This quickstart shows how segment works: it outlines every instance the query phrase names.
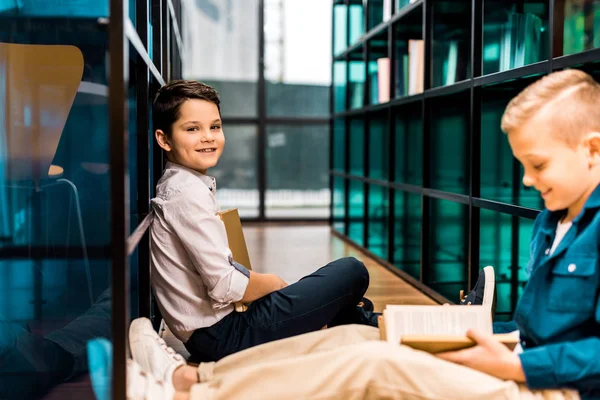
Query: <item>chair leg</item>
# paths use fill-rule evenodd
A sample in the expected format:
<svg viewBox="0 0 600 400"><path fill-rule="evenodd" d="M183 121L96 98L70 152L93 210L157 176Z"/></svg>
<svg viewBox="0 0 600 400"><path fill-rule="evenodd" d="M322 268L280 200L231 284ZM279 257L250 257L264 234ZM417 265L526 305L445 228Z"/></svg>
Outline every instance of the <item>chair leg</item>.
<svg viewBox="0 0 600 400"><path fill-rule="evenodd" d="M84 262L88 286L88 292L90 300L90 304L94 303L93 289L92 282L91 272L87 250L86 242L83 227L82 216L79 198L78 194L78 190L73 182L64 178L60 178L62 179L57 179L57 182L61 182L66 184L71 187L75 198L75 203L78 220L79 230L81 243L82 245Z"/></svg>

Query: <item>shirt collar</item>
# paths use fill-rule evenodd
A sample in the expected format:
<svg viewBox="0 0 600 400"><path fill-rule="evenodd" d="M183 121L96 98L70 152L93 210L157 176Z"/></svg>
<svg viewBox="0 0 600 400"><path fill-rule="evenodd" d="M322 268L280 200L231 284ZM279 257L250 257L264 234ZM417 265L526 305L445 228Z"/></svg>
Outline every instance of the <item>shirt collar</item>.
<svg viewBox="0 0 600 400"><path fill-rule="evenodd" d="M541 228L543 232L549 235L553 233L558 223L565 214L567 210L561 210L553 212L546 211L546 215L544 216L542 221ZM600 185L598 185L587 200L582 210L577 217L573 220L573 224L575 224L583 217L587 210L596 208L600 208Z"/></svg>
<svg viewBox="0 0 600 400"><path fill-rule="evenodd" d="M216 193L216 180L214 177L203 174L197 171L172 162L167 162L165 168L168 169L181 170L189 172L196 176L208 187L210 191L214 194Z"/></svg>

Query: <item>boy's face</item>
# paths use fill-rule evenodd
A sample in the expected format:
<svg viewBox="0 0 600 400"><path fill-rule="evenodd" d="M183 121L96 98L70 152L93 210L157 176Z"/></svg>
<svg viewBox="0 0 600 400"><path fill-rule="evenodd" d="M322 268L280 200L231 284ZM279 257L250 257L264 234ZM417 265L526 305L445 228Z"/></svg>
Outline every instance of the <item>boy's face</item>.
<svg viewBox="0 0 600 400"><path fill-rule="evenodd" d="M213 102L197 99L189 99L180 106L180 118L171 126L171 137L167 137L159 129L156 135L160 146L167 151L169 160L173 162L205 174L208 169L216 165L223 151L225 140L222 128L222 123L217 106Z"/></svg>
<svg viewBox="0 0 600 400"><path fill-rule="evenodd" d="M508 138L514 156L520 161L524 168L523 184L539 191L545 203L546 208L552 211L567 209L577 215L581 210L585 202L598 183L595 179L597 173L593 172L591 164L589 143L583 140L573 146L567 143L566 140L551 132L551 124L549 120L541 121L534 118L519 129L509 133Z"/></svg>

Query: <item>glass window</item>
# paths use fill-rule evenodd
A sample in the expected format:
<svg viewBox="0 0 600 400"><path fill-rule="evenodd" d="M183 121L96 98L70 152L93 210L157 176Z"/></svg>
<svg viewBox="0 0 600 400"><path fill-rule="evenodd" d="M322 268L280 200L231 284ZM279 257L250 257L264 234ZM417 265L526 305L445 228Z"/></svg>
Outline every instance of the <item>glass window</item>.
<svg viewBox="0 0 600 400"><path fill-rule="evenodd" d="M349 46L353 45L365 32L363 3L362 0L351 0L349 7Z"/></svg>
<svg viewBox="0 0 600 400"><path fill-rule="evenodd" d="M109 294L111 260L110 243L111 213L109 167L107 73L107 31L98 27L97 17L107 15L108 1L68 2L57 8L54 1L19 2L18 17L6 12L0 19L0 187L0 351L0 370L6 379L0 379L0 398L39 398L71 376L73 359L85 355L87 341L99 336L111 337L111 303ZM98 314L96 329L82 329L83 335L73 342L64 328L93 307ZM47 359L46 348L61 354L59 359ZM23 347L5 346L18 341Z"/></svg>
<svg viewBox="0 0 600 400"><path fill-rule="evenodd" d="M200 80L216 88L221 95L221 114L226 117L257 117L257 89L259 57L258 32L259 0L246 0L244 1L195 2L184 2L184 8L182 26L184 48L183 71L184 79ZM195 40L195 38L210 38L210 40Z"/></svg>
<svg viewBox="0 0 600 400"><path fill-rule="evenodd" d="M392 109L395 116L395 157L394 161L395 167L395 180L399 182L421 186L422 184L423 143L422 120L422 103L419 102Z"/></svg>
<svg viewBox="0 0 600 400"><path fill-rule="evenodd" d="M396 58L396 62L393 69L394 89L393 97L399 97L419 93L423 91L424 77L423 75L424 45L422 33L422 22L423 20L422 7L418 7L393 25L394 43L394 49Z"/></svg>
<svg viewBox="0 0 600 400"><path fill-rule="evenodd" d="M340 54L344 52L348 46L348 37L347 33L348 29L348 9L346 5L342 4L335 4L333 10L333 20L334 44L333 55L335 56Z"/></svg>
<svg viewBox="0 0 600 400"><path fill-rule="evenodd" d="M429 242L431 258L427 278L424 283L432 288L450 300L457 300L461 289L467 290L468 246L469 229L468 206L459 203L430 198L430 213Z"/></svg>
<svg viewBox="0 0 600 400"><path fill-rule="evenodd" d="M350 137L349 161L350 168L349 172L351 175L364 176L364 157L365 153L364 149L365 139L365 133L364 120L360 117L355 119L351 119L349 123L350 132L349 133Z"/></svg>
<svg viewBox="0 0 600 400"><path fill-rule="evenodd" d="M363 57L362 45L361 47L351 52L349 56L350 57L349 66L349 77L348 81L349 89L349 105L351 109L364 107L365 94L366 64Z"/></svg>
<svg viewBox="0 0 600 400"><path fill-rule="evenodd" d="M387 113L372 115L369 121L369 151L370 155L369 160L369 176L374 179L387 180L389 177L389 138L388 117Z"/></svg>
<svg viewBox="0 0 600 400"><path fill-rule="evenodd" d="M530 1L518 1L514 0L502 1L484 0L484 12L482 54L483 66L483 75L511 69L534 63L548 58L548 2Z"/></svg>
<svg viewBox="0 0 600 400"><path fill-rule="evenodd" d="M250 125L224 124L223 129L226 141L224 152L217 166L209 170L209 175L214 176L217 182L217 199L221 209L238 208L241 217L257 217L259 213L258 173L257 169L257 142L258 134L256 125Z"/></svg>
<svg viewBox="0 0 600 400"><path fill-rule="evenodd" d="M345 228L346 230L345 219L346 210L345 197L345 179L341 177L336 176L332 177L333 181L333 228L340 233L346 235Z"/></svg>
<svg viewBox="0 0 600 400"><path fill-rule="evenodd" d="M481 188L480 193L482 198L538 209L542 207L542 202L540 196L533 188L527 187L522 184L523 171L522 167L513 156L506 135L501 131L500 126L501 119L507 104L527 84L538 77L534 77L524 80L486 87L482 89L481 102Z"/></svg>
<svg viewBox="0 0 600 400"><path fill-rule="evenodd" d="M435 117L431 119L431 187L436 189L464 194L469 194L469 178L468 174L469 156L468 146L469 108L470 101L469 92L463 92L457 94L435 98L427 102L430 111Z"/></svg>
<svg viewBox="0 0 600 400"><path fill-rule="evenodd" d="M600 48L600 0L566 0L564 3L564 37L563 54L567 55L580 52L594 48Z"/></svg>
<svg viewBox="0 0 600 400"><path fill-rule="evenodd" d="M393 264L400 269L406 272L415 279L420 280L421 270L421 226L422 222L421 199L421 195L397 190L394 193L394 223Z"/></svg>
<svg viewBox="0 0 600 400"><path fill-rule="evenodd" d="M345 121L342 117L334 120L333 127L333 169L338 171L345 172L345 162L346 136Z"/></svg>
<svg viewBox="0 0 600 400"><path fill-rule="evenodd" d="M267 104L266 108L268 116L293 116L328 117L331 79L331 62L332 8L331 3L320 0L287 0L285 1L265 2L265 71ZM311 29L305 29L307 20L311 22Z"/></svg>
<svg viewBox="0 0 600 400"><path fill-rule="evenodd" d="M364 246L364 239L363 235L364 227L364 203L365 199L364 192L364 186L363 182L356 180L349 180L349 202L348 206L349 216L348 237L360 246Z"/></svg>
<svg viewBox="0 0 600 400"><path fill-rule="evenodd" d="M334 63L333 78L333 86L334 108L334 112L337 113L345 111L346 107L346 96L347 74L347 63L342 61L337 61Z"/></svg>
<svg viewBox="0 0 600 400"><path fill-rule="evenodd" d="M388 260L388 233L389 229L388 218L389 212L388 189L385 187L377 185L369 185L369 203L368 226L368 247L371 252L385 260Z"/></svg>
<svg viewBox="0 0 600 400"><path fill-rule="evenodd" d="M370 91L368 100L369 104L376 104L388 102L390 99L390 60L387 53L388 40L387 31L383 31L368 42L368 79L370 87Z"/></svg>
<svg viewBox="0 0 600 400"><path fill-rule="evenodd" d="M266 208L266 217L275 217L329 218L331 195L329 188L329 125L303 125L299 126L271 125L267 127L267 141L266 157L267 161Z"/></svg>
<svg viewBox="0 0 600 400"><path fill-rule="evenodd" d="M453 84L471 77L471 16L472 4L471 0L460 0L454 1L442 0L433 3L432 71L432 87L444 86Z"/></svg>

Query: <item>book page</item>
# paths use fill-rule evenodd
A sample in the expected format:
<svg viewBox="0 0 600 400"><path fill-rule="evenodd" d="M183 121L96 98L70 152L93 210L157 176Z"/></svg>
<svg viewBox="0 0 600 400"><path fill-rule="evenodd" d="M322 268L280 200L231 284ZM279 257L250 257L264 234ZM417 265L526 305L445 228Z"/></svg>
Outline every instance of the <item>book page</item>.
<svg viewBox="0 0 600 400"><path fill-rule="evenodd" d="M492 335L492 320L489 308L480 306L410 306L388 305L384 311L384 316L386 323L388 341L399 342L403 335L452 335L465 336L468 329L473 328Z"/></svg>

